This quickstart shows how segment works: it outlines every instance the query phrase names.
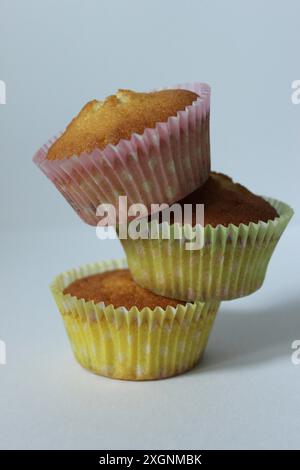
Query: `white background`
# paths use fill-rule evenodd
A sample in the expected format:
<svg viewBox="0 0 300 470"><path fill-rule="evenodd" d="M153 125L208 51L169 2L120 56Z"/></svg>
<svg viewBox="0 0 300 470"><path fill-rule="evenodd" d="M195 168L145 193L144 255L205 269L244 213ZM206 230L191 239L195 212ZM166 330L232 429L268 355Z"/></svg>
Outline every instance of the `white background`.
<svg viewBox="0 0 300 470"><path fill-rule="evenodd" d="M291 103L291 82L300 78L299 59L300 32L299 25L300 4L296 1L192 1L160 0L142 1L0 0L0 78L7 84L7 105L0 105L0 238L1 255L0 272L0 338L7 344L7 366L0 366L0 448L299 448L299 381L300 367L291 363L291 341L300 338L299 257L299 140L300 106ZM208 82L212 88L211 121L212 168L227 173L257 193L279 198L292 205L296 213L274 255L263 289L249 298L223 304L204 361L193 371L181 377L150 383L119 382L97 377L82 370L74 361L48 287L53 276L65 269L92 261L123 256L118 240L98 242L93 228L84 225L51 184L31 162L33 154L48 138L63 128L88 100L102 98L120 88L146 90L160 86L196 80Z"/></svg>

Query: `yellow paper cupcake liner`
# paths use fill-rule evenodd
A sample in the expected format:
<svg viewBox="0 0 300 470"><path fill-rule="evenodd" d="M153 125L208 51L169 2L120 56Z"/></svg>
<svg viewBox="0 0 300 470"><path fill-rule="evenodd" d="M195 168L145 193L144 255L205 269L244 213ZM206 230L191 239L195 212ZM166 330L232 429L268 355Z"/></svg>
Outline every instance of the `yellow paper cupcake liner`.
<svg viewBox="0 0 300 470"><path fill-rule="evenodd" d="M203 231L204 239L204 245L202 249L192 251L186 250L186 239L177 239L173 236L178 228L176 224L170 226L170 239L123 239L121 242L126 253L129 268L135 281L140 285L158 294L187 301L229 300L249 295L261 287L264 280L269 261L279 239L293 214L293 210L288 205L274 199L266 198L275 208L280 216L275 219L265 222L242 224L236 226L231 224L227 227L220 225L214 228L209 225L205 226Z"/></svg>
<svg viewBox="0 0 300 470"><path fill-rule="evenodd" d="M55 278L51 286L51 290L62 317L75 357L82 366L97 374L119 379L134 380L147 380L164 378L182 373L190 369L197 364L203 353L219 307L219 302L196 303L183 305L179 304L176 308L169 306L165 309L157 307L153 310L149 308L144 308L140 310L135 306L128 310L124 307L115 308L111 305L105 306L103 302L96 304L92 301L86 301L64 293L64 289L76 279L96 273L127 267L126 261L110 261L85 266L65 272Z"/></svg>

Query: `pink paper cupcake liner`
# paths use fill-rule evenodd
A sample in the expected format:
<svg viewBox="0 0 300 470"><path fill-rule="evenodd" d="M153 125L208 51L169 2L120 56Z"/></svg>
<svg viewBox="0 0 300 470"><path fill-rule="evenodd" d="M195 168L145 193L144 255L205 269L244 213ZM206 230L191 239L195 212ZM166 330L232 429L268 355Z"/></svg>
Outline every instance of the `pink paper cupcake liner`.
<svg viewBox="0 0 300 470"><path fill-rule="evenodd" d="M101 204L113 204L118 213L118 196L127 196L128 207L135 203L144 204L150 214L151 204L171 204L181 199L200 186L207 180L210 170L209 116L210 112L210 87L202 83L176 85L168 88L180 88L189 90L199 94L199 98L184 110L178 112L176 116L170 117L167 122L157 124L155 128L146 128L142 135L134 133L129 140L122 139L117 145L107 145L103 150L97 149L90 153L84 153L60 160L47 160L47 153L52 144L62 134L58 135L45 144L34 156L33 161L53 183L85 223L96 226L100 219L96 214L97 207Z"/></svg>

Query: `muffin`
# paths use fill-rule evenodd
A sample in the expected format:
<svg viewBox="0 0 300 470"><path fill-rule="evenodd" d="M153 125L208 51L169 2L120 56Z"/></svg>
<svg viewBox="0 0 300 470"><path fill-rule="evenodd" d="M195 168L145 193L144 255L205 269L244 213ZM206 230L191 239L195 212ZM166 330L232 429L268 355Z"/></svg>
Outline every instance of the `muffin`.
<svg viewBox="0 0 300 470"><path fill-rule="evenodd" d="M233 182L231 178L225 175L212 172L206 183L184 199L178 201L181 207L185 204L193 204L193 219L190 224L185 225L175 220L169 212L171 222L161 219L166 210L156 216L160 222L157 239L121 239L128 261L128 265L134 279L138 284L158 294L187 301L230 300L248 295L260 288L264 280L269 261L279 239L293 214L292 208L275 199L259 197L241 185ZM185 237L175 238L179 231L186 233L200 232L202 239L202 247L197 250L188 250ZM195 225L195 204L204 204L204 226ZM168 229L169 239L163 239L161 228Z"/></svg>
<svg viewBox="0 0 300 470"><path fill-rule="evenodd" d="M210 89L208 85L198 83L191 85L181 85L173 89L167 89L146 93L139 93L128 90L121 90L102 101L93 100L86 105L67 127L63 134L54 139L41 148L34 157L34 162L50 179L83 220L93 226L98 224L97 207L101 204L112 204L115 208L119 208L119 196L127 196L128 206L134 203L144 204L149 211L152 203L173 203L201 185L207 180L210 169L209 120L210 98Z"/></svg>
<svg viewBox="0 0 300 470"><path fill-rule="evenodd" d="M112 261L85 266L64 273L56 277L51 286L53 295L63 319L75 357L82 366L97 374L119 379L136 380L144 380L164 378L182 373L196 365L203 353L219 307L219 302L189 303L159 296L137 285L133 280L124 261Z"/></svg>

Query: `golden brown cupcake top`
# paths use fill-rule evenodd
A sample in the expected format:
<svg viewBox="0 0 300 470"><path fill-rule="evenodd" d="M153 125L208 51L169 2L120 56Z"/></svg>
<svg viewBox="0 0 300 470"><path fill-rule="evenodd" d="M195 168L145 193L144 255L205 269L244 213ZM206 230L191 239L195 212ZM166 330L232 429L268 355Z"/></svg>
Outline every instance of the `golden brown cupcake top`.
<svg viewBox="0 0 300 470"><path fill-rule="evenodd" d="M179 304L185 305L185 302L157 295L148 290L141 287L134 282L128 269L119 269L87 276L74 281L68 287L64 289L64 294L68 294L87 301L93 300L95 303L104 302L107 306L111 304L115 307L125 307L129 310L133 306L137 306L139 310L148 307L152 309L158 306L164 309L168 306L176 307Z"/></svg>
<svg viewBox="0 0 300 470"><path fill-rule="evenodd" d="M274 220L278 215L277 211L263 198L254 194L239 183L234 183L230 177L221 173L212 172L205 184L178 202L183 207L184 204L193 204L193 224L196 224L196 211L194 210L196 204L204 204L204 221L205 225L209 224L214 227L220 224L227 226L230 224L238 225L242 223L247 225L251 222L256 223L260 221L266 222L270 220ZM174 223L174 218L171 211L171 223Z"/></svg>
<svg viewBox="0 0 300 470"><path fill-rule="evenodd" d="M121 89L114 95L109 96L103 101L93 100L86 104L77 116L73 119L59 139L50 147L47 156L49 160L68 158L75 154L79 155L83 152L91 152L96 148L103 149L109 144L115 145L122 139L129 139L133 133L142 134L146 128L153 128L158 122L166 122L170 116L176 116L177 112L192 104L198 98L197 94L187 90L179 89L171 89L147 93L141 93Z"/></svg>

